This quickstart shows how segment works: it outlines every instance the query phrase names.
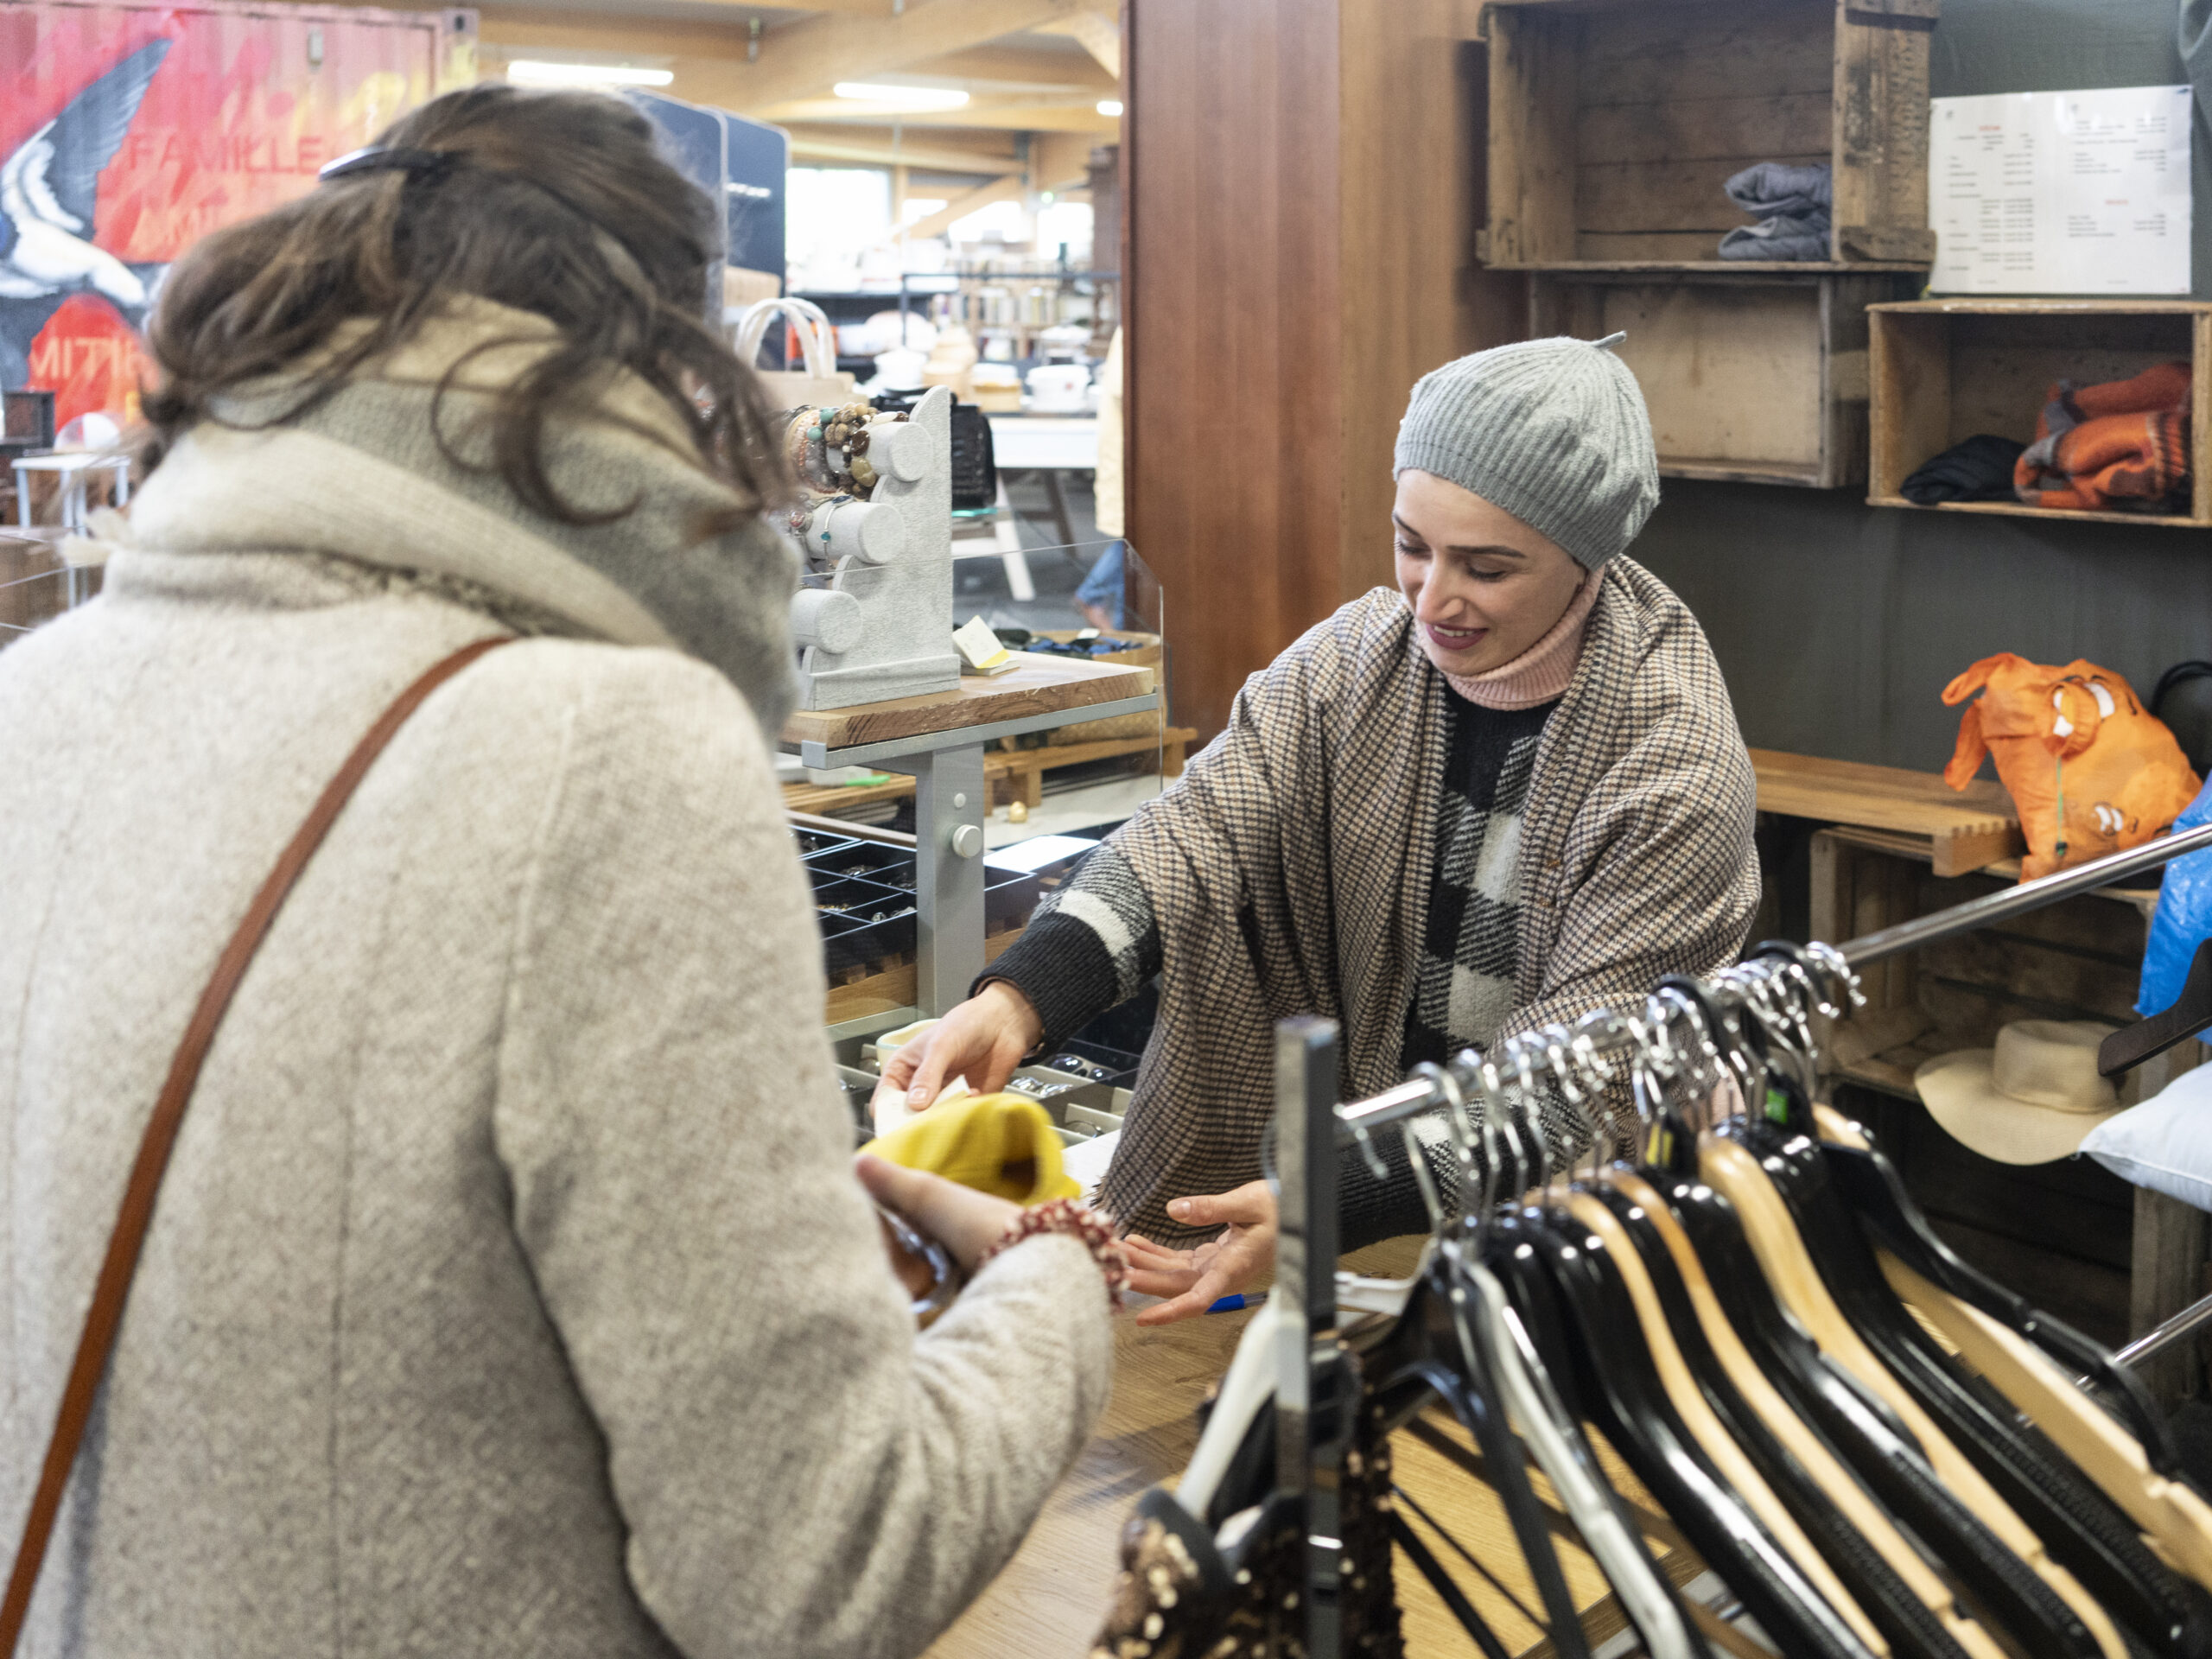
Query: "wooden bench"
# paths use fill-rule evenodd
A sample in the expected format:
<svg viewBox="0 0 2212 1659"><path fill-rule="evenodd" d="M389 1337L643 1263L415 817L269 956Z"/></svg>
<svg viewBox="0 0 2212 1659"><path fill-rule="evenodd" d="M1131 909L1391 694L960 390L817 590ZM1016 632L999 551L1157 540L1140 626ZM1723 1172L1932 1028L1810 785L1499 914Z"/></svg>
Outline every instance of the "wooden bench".
<svg viewBox="0 0 2212 1659"><path fill-rule="evenodd" d="M1957 876L2025 853L2017 813L2000 783L1977 779L1963 791L1953 791L1938 774L1751 748L1759 811L1875 830L1916 839L1926 850L1935 875Z"/></svg>

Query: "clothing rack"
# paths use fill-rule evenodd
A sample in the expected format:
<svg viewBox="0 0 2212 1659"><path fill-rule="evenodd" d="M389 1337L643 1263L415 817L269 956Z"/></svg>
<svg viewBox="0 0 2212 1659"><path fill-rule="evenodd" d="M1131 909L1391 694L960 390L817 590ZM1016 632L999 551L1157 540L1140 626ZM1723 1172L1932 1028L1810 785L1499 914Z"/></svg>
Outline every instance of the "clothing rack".
<svg viewBox="0 0 2212 1659"><path fill-rule="evenodd" d="M1339 1030L1333 1020L1308 1016L1279 1021L1276 1046L1276 1163L1279 1185L1276 1297L1305 1317L1285 1321L1277 1356L1277 1490L1303 1517L1306 1659L1340 1659L1342 1548L1339 1478L1357 1403L1338 1324L1336 1171L1338 1153L1376 1129L1454 1103L1447 1073L1433 1068L1364 1101L1339 1105ZM1857 999L1854 969L2024 913L2212 847L2212 824L2173 835L1834 946L1815 942L1802 960L1758 957L1704 985L1722 1007L1742 1007L1760 981L1818 969L1836 1003ZM1527 1076L1548 1071L1564 1049L1603 1059L1626 1056L1641 1039L1630 1017L1611 1009L1587 1015L1573 1028L1520 1034L1500 1044L1484 1069ZM2133 1367L2212 1320L2209 1295L2114 1355L2119 1363Z"/></svg>

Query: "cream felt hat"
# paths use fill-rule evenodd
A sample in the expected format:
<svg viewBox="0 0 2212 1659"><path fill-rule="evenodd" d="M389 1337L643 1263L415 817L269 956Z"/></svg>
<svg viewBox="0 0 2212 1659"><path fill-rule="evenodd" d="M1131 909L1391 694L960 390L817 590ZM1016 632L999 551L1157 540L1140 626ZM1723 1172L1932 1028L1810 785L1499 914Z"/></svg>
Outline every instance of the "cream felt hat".
<svg viewBox="0 0 2212 1659"><path fill-rule="evenodd" d="M2114 1027L2092 1021L2023 1020L1999 1028L1993 1049L1958 1050L1929 1059L1914 1074L1917 1092L1940 1126L1967 1147L1998 1162L2022 1166L2049 1162L2074 1154L2092 1128L2122 1109L2111 1082L2098 1074L2098 1046Z"/></svg>

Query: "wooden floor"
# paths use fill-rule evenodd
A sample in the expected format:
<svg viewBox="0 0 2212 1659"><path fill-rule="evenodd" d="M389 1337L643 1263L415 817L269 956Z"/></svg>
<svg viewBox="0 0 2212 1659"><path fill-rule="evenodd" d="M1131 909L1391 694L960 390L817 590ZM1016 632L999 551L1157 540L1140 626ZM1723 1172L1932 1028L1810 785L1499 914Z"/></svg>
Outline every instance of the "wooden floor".
<svg viewBox="0 0 2212 1659"><path fill-rule="evenodd" d="M1196 1409L1225 1368L1250 1313L1211 1316L1146 1331L1125 1317L1116 1324L1116 1381L1109 1406L1074 1470L1054 1493L1025 1545L977 1603L929 1651L928 1659L1083 1659L1108 1605L1121 1529L1141 1492L1178 1476L1197 1443ZM1501 1509L1490 1491L1403 1433L1393 1445L1397 1483L1442 1522L1526 1605L1538 1600ZM1401 1554L1395 1573L1410 1659L1458 1659L1480 1652ZM1459 1561L1454 1580L1490 1622L1509 1652L1534 1657L1551 1651L1542 1632ZM1560 1548L1561 1565L1593 1639L1620 1627L1602 1576L1579 1550ZM1396 1241L1344 1259L1345 1267L1372 1274L1408 1270L1413 1241ZM1667 1560L1660 1545L1653 1550L1678 1583L1698 1570L1692 1560ZM1625 1472L1601 1452L1624 1491L1643 1497Z"/></svg>

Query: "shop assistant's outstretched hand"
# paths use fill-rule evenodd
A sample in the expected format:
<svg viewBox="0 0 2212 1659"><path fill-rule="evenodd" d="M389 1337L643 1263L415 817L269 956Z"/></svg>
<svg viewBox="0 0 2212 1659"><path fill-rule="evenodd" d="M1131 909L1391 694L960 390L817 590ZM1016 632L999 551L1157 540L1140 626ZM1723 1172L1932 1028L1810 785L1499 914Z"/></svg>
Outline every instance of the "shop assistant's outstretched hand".
<svg viewBox="0 0 2212 1659"><path fill-rule="evenodd" d="M928 1173L912 1170L867 1154L855 1158L855 1172L872 1198L902 1216L946 1249L964 1273L973 1273L983 1252L995 1243L1020 1211L1020 1206L994 1195L976 1191Z"/></svg>
<svg viewBox="0 0 2212 1659"><path fill-rule="evenodd" d="M1140 1325L1159 1325L1204 1313L1213 1302L1251 1285L1272 1267L1275 1254L1277 1216L1274 1197L1264 1180L1256 1180L1218 1195L1177 1198L1166 1206L1172 1218L1193 1225L1223 1225L1220 1235L1192 1250L1170 1249L1131 1233L1122 1241L1129 1268L1128 1288L1141 1294L1171 1298L1137 1314Z"/></svg>
<svg viewBox="0 0 2212 1659"><path fill-rule="evenodd" d="M895 1052L883 1067L871 1103L871 1116L880 1130L896 1124L907 1112L918 1111L933 1102L949 1081L963 1077L976 1093L988 1094L1001 1090L1022 1059L1043 1038L1042 1022L1025 995L1008 982L993 980L975 996L952 1008L931 1028Z"/></svg>

